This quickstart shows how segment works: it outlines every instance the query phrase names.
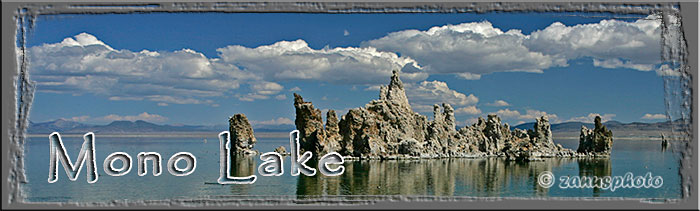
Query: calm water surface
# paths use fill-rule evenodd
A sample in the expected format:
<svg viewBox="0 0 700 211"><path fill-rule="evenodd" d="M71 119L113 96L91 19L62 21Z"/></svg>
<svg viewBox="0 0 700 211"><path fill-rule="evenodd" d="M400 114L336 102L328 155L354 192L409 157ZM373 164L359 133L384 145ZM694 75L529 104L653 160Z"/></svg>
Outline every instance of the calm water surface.
<svg viewBox="0 0 700 211"><path fill-rule="evenodd" d="M253 185L221 185L215 184L219 176L219 140L213 133L206 143L200 138L125 138L101 137L97 133L95 144L99 181L88 185L84 167L76 181L70 181L59 163L58 182L48 184L49 154L49 137L31 137L26 143L25 167L28 183L22 185L29 202L102 202L116 200L153 200L179 198L193 198L211 195L288 195L292 196L335 195L412 195L495 197L615 197L638 198L680 198L679 153L671 150L662 150L658 140L615 140L611 159L547 159L543 161L525 162L506 161L500 158L466 159L447 159L412 161L346 161L344 174L336 177L329 177L318 174L312 177L302 176L291 177L289 157L285 157L283 175L278 177L259 176ZM557 180L552 188L541 188L537 183L537 176L544 171L551 171L557 179L561 176L622 176L628 172L642 176L648 172L663 178L663 187L644 189L629 188L612 191L588 188L584 189L561 189ZM196 170L188 176L180 177L173 176L166 170L167 158L178 152L189 152L195 155L197 160ZM105 175L102 163L109 154L117 151L126 152L133 158L131 173L120 177ZM136 172L136 155L140 152L159 152L163 159L163 173L157 177L152 175L151 162L148 162L148 176L138 176ZM245 176L256 173L261 160L257 157L237 160L238 164L233 171L235 176ZM262 152L269 152L280 146L290 149L287 138L259 138L255 148ZM75 161L83 141L82 137L62 137L69 156ZM579 140L554 140L565 147L576 149Z"/></svg>

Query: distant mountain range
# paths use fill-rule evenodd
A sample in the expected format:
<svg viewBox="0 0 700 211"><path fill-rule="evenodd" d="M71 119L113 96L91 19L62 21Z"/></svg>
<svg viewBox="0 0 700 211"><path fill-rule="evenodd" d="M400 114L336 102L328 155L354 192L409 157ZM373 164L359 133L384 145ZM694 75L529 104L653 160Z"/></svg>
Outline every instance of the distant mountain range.
<svg viewBox="0 0 700 211"><path fill-rule="evenodd" d="M675 121L670 121L651 123L634 122L630 123L622 123L618 121L607 121L602 124L611 130L616 137L658 137L664 132L668 137L673 129L678 130L682 128L682 123L679 119ZM594 123L574 122L566 122L564 123L551 124L551 130L555 135L560 134L559 136L572 136L577 137L580 132L582 125L590 129L594 128ZM517 125L512 128L526 129L533 129L535 122L530 122Z"/></svg>
<svg viewBox="0 0 700 211"><path fill-rule="evenodd" d="M53 121L37 123L31 122L27 132L30 134L48 134L53 132L68 133L76 133L80 134L90 132L112 134L145 133L180 132L220 132L228 129L228 125L223 124L210 126L200 125L160 125L141 120L133 121L114 121L106 125L98 125L86 124L68 120L59 119ZM258 127L254 127L254 132L288 132L295 129L295 125L262 125Z"/></svg>
<svg viewBox="0 0 700 211"><path fill-rule="evenodd" d="M652 123L644 123L638 122L626 123L622 123L618 121L608 121L603 123L607 128L614 131L617 130L670 130L672 125L671 121ZM551 124L552 131L561 132L580 131L582 125L588 128L594 128L594 123L574 122L564 122L566 123ZM533 129L535 122L531 122L529 123L525 123L514 126L513 128L517 128L526 130L529 129ZM677 120L678 121L674 121L677 127L680 127L681 122Z"/></svg>
<svg viewBox="0 0 700 211"><path fill-rule="evenodd" d="M52 132L56 132L72 134L82 134L87 132L91 132L107 134L138 134L176 132L220 132L228 129L228 125L223 124L210 126L200 125L161 125L140 120L134 121L114 121L105 125L98 125L86 124L68 120L58 119L60 120L38 123L30 122L30 126L28 129L28 134L48 134ZM671 121L652 123L643 123L639 122L627 123L623 123L616 121L610 121L602 123L617 135L629 135L658 136L659 133L665 131L671 131L672 124L676 124L676 128L680 128L680 121ZM594 128L593 123L573 122L566 122L564 123L552 124L551 128L554 133L562 133L575 134L580 132L581 126L584 125L589 128ZM294 130L296 126L289 124L281 125L264 125L254 126L254 132L288 132ZM516 125L512 127L526 130L533 128L534 122Z"/></svg>

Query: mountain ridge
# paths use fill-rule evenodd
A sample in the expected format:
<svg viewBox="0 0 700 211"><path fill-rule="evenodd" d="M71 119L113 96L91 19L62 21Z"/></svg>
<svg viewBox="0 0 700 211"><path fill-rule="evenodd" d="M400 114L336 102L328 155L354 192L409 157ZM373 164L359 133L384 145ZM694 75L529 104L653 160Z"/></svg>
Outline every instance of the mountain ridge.
<svg viewBox="0 0 700 211"><path fill-rule="evenodd" d="M142 120L131 121L121 120L111 122L103 125L82 123L74 121L61 119L51 121L35 123L30 121L30 125L26 131L30 134L40 134L56 132L65 133L84 133L88 132L103 133L128 134L143 133L183 132L219 132L228 130L228 125L224 124L214 125L210 125L158 124L153 123ZM260 125L253 128L257 132L288 132L294 129L294 125Z"/></svg>
<svg viewBox="0 0 700 211"><path fill-rule="evenodd" d="M219 132L228 130L228 125L224 124L216 125L195 125L173 124L158 124L140 120L132 121L120 120L111 122L103 125L89 124L63 119L36 123L30 121L30 125L27 131L30 134L39 134L55 132L66 133L84 133L89 132L112 133L122 134L145 133L172 132ZM648 123L638 122L624 123L614 120L603 123L609 128L614 131L627 131L631 130L638 131L671 131L671 121ZM550 125L553 132L561 133L566 132L579 132L582 125L588 128L594 128L593 123L577 122L564 122ZM260 125L253 127L255 132L288 132L297 128L293 125L280 124L282 125ZM530 122L514 126L512 127L525 130L532 129L535 122ZM675 128L680 128L681 121L677 120L673 123L680 125Z"/></svg>

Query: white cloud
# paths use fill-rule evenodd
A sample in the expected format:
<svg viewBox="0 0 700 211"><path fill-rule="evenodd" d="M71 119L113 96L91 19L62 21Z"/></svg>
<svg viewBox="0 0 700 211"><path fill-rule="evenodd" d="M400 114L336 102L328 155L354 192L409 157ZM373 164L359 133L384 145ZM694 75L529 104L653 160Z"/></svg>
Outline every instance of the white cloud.
<svg viewBox="0 0 700 211"><path fill-rule="evenodd" d="M262 121L252 120L249 122L253 125L259 126L257 125L275 125L290 124L294 124L294 121L288 118L278 117L280 118Z"/></svg>
<svg viewBox="0 0 700 211"><path fill-rule="evenodd" d="M207 99L200 100L200 99L184 97L168 95L149 95L141 97L126 97L112 96L107 99L115 101L128 100L147 100L159 102L160 105L171 103L176 104L209 104L213 103L213 100Z"/></svg>
<svg viewBox="0 0 700 211"><path fill-rule="evenodd" d="M662 64L657 67L653 64L635 64L628 61L623 61L619 59L612 59L602 60L594 59L594 66L612 69L617 68L628 68L637 70L642 71L655 71L658 76L681 76L680 70L672 68L667 64Z"/></svg>
<svg viewBox="0 0 700 211"><path fill-rule="evenodd" d="M294 86L296 87L294 87L288 90L293 92L296 91L301 91L301 88Z"/></svg>
<svg viewBox="0 0 700 211"><path fill-rule="evenodd" d="M478 98L472 94L467 95L451 89L448 87L447 83L439 81L423 81L417 84L405 83L404 86L406 90L406 94L412 107L417 111L424 112L432 111L432 105L436 104L447 103L456 107L475 104L478 102Z"/></svg>
<svg viewBox="0 0 700 211"><path fill-rule="evenodd" d="M497 115L503 119L522 120L534 120L541 117L542 116L547 116L550 122L555 123L559 122L559 118L556 114L552 114L542 111L530 109L527 109L525 114L521 114L519 111L515 110L511 110L506 108L507 109L502 109L492 113Z"/></svg>
<svg viewBox="0 0 700 211"><path fill-rule="evenodd" d="M278 83L262 81L251 85L250 88L251 92L246 94L237 94L235 95L239 100L251 102L256 100L260 100L269 99L273 94L275 99L282 100L287 98L283 95L275 95L284 90L284 87Z"/></svg>
<svg viewBox="0 0 700 211"><path fill-rule="evenodd" d="M156 104L159 106L168 106L168 104L163 102L160 102Z"/></svg>
<svg viewBox="0 0 700 211"><path fill-rule="evenodd" d="M642 119L648 120L652 120L667 119L667 116L664 114L652 114L646 113L648 114L644 114L641 118Z"/></svg>
<svg viewBox="0 0 700 211"><path fill-rule="evenodd" d="M518 119L520 116L520 112L519 112L516 110L512 110L505 108L507 109L501 109L494 113L502 118L509 118Z"/></svg>
<svg viewBox="0 0 700 211"><path fill-rule="evenodd" d="M409 81L418 81L426 79L428 74L420 71L421 67L412 59L407 57L400 57L393 53L377 51L374 47L357 48L353 47L343 48L339 47L331 49L327 48L317 50L310 48L304 40L280 41L270 45L266 45L250 48L238 45L229 46L217 49L222 63L235 65L248 72L259 74L268 81L287 80L313 80L345 84L383 84L392 75L392 70L403 69L402 79Z"/></svg>
<svg viewBox="0 0 700 211"><path fill-rule="evenodd" d="M463 79L470 80L479 80L481 77L481 75L467 72L463 72L465 73L456 73L457 76Z"/></svg>
<svg viewBox="0 0 700 211"><path fill-rule="evenodd" d="M643 71L649 71L653 69L655 65L651 64L646 65L640 64L634 64L629 61L623 61L619 59L615 58L613 59L609 59L603 60L593 59L593 62L594 66L612 69L619 68L628 68Z"/></svg>
<svg viewBox="0 0 700 211"><path fill-rule="evenodd" d="M489 106L502 107L506 106L510 106L510 104L503 100L496 100L496 101L486 104Z"/></svg>
<svg viewBox="0 0 700 211"><path fill-rule="evenodd" d="M107 116L97 118L96 120L109 121L123 121L121 120L132 121L141 120L151 122L164 122L168 120L169 119L165 117L157 114L150 114L146 112L144 112L137 115L130 115L122 116L115 114L105 115Z"/></svg>
<svg viewBox="0 0 700 211"><path fill-rule="evenodd" d="M202 54L189 49L184 49L171 52L165 51L156 52L145 50L134 52L127 50L116 50L89 34L82 33L72 38L67 38L59 43L34 46L28 49L29 67L33 79L37 81L40 91L64 93L70 93L77 95L88 93L107 96L114 100L148 100L169 103L207 103L206 98L221 96L224 91L238 88L241 79L254 79L254 76L234 68L225 67L206 57Z"/></svg>
<svg viewBox="0 0 700 211"><path fill-rule="evenodd" d="M275 99L280 100L285 100L286 99L286 95L281 94L276 96L275 95Z"/></svg>
<svg viewBox="0 0 700 211"><path fill-rule="evenodd" d="M653 71L662 76L679 76L679 71L666 64L660 64L660 20L652 15L645 19L629 22L614 20L604 20L597 23L566 26L558 22L527 35L518 30L502 31L487 21L433 27L425 31L409 30L393 32L382 38L363 42L360 47L344 47L313 49L303 40L283 41L251 48L235 45L217 48L218 57L208 58L203 54L190 49L171 51L157 51L143 50L136 52L124 49L115 49L92 35L85 33L66 38L62 42L35 46L28 49L29 65L33 80L37 81L39 91L78 95L89 94L104 96L111 100L145 100L157 102L161 106L168 104L216 104L213 100L235 90L234 96L243 101L250 101L273 98L278 99L283 86L272 81L292 80L368 86L367 90L374 90L378 84L385 84L393 69L400 69L402 79L408 84L420 83L407 88L412 101L417 101L417 108L443 101L458 106L477 103L478 98L451 90L437 81L424 81L429 74L450 73L467 80L479 80L482 74L513 71L538 72L551 67L566 66L569 60L579 58L591 58L595 66L606 68L630 68L643 71ZM250 88L249 92L238 90L242 86ZM297 86L289 91L301 91Z"/></svg>
<svg viewBox="0 0 700 211"><path fill-rule="evenodd" d="M277 83L273 82L260 82L262 83L257 83L252 85L252 90L259 94L264 95L271 95L279 93L280 91L284 89L284 87Z"/></svg>
<svg viewBox="0 0 700 211"><path fill-rule="evenodd" d="M481 75L496 72L510 72L514 71L531 72L541 72L549 67L568 66L568 61L579 58L592 58L595 66L606 68L630 68L642 71L650 71L659 66L661 61L660 19L655 15L650 16L631 22L616 20L603 20L597 23L573 25L569 26L556 22L543 29L535 31L527 35L516 29L504 32L487 21L462 23L457 25L436 26L425 31L409 30L393 32L382 38L363 42L361 46L372 46L380 50L396 52L414 59L429 73L452 73L461 78L469 80L478 80Z"/></svg>
<svg viewBox="0 0 700 211"><path fill-rule="evenodd" d="M371 85L373 86L369 86L363 90L367 91L379 91L381 87L381 85Z"/></svg>
<svg viewBox="0 0 700 211"><path fill-rule="evenodd" d="M155 51L143 50L139 52L115 49L106 44L93 35L82 33L72 38L67 38L60 43L46 44L30 47L28 53L30 70L39 87L38 91L61 93L102 95L112 100L148 100L162 103L185 104L214 104L212 100L240 87L241 84L250 84L250 93L236 91L239 99L245 101L267 99L281 91L284 87L272 81L285 80L310 80L346 84L383 84L390 77L392 70L403 69L402 79L409 81L423 81L427 76L412 58L398 56L394 53L380 52L373 48L355 48L311 49L304 40L282 41L269 45L251 48L235 45L217 49L219 58L208 58L203 54L190 49L185 49L174 51ZM300 90L297 86L290 91Z"/></svg>
<svg viewBox="0 0 700 211"><path fill-rule="evenodd" d="M681 76L681 74L680 70L676 68L671 68L668 64L664 64L660 66L656 69L656 71L657 75L662 76Z"/></svg>
<svg viewBox="0 0 700 211"><path fill-rule="evenodd" d="M85 122L89 120L90 118L90 116L86 115L81 115L83 116L79 116L68 118L61 118L61 119L70 121L81 122Z"/></svg>
<svg viewBox="0 0 700 211"><path fill-rule="evenodd" d="M617 115L615 114L605 114L601 115L597 113L589 113L588 115L584 116L574 117L566 121L569 122L573 121L580 122L586 122L590 123L594 122L594 120L596 116L600 116L602 122L606 122L611 120Z"/></svg>
<svg viewBox="0 0 700 211"><path fill-rule="evenodd" d="M349 36L350 34L348 30L346 30L348 29L344 30L343 35L345 36Z"/></svg>
<svg viewBox="0 0 700 211"><path fill-rule="evenodd" d="M558 116L555 114L550 114L546 112L537 110L527 109L526 112L526 114L520 116L519 119L535 120L536 119L541 117L542 116L547 116L550 121L554 123L559 122L558 120Z"/></svg>
<svg viewBox="0 0 700 211"><path fill-rule="evenodd" d="M268 99L271 97L267 95L262 95L253 93L249 93L244 95L238 94L235 95L239 100L248 102L252 102L256 100L263 100Z"/></svg>
<svg viewBox="0 0 700 211"><path fill-rule="evenodd" d="M462 107L455 110L455 113L460 114L476 115L481 114L481 110L476 107L477 106L465 106L467 107Z"/></svg>
<svg viewBox="0 0 700 211"><path fill-rule="evenodd" d="M408 30L393 32L384 37L374 40L363 42L362 46L371 46L383 51L398 52L414 59L428 71L432 73L471 73L469 74L461 74L458 76L469 79L474 79L479 75L495 72L512 71L539 72L549 67L565 65L565 61L537 52L531 51L521 43L527 37L518 30L512 30L505 32L493 27L489 21L483 21L433 27L425 31L413 30Z"/></svg>
<svg viewBox="0 0 700 211"><path fill-rule="evenodd" d="M643 71L650 71L652 66L661 63L661 37L660 18L654 14L647 17L631 22L616 20L603 20L598 23L582 24L567 26L557 21L544 29L532 32L528 38L522 43L530 49L550 55L555 55L568 59L572 59L584 57L590 57L597 61L597 66L608 68L626 67Z"/></svg>

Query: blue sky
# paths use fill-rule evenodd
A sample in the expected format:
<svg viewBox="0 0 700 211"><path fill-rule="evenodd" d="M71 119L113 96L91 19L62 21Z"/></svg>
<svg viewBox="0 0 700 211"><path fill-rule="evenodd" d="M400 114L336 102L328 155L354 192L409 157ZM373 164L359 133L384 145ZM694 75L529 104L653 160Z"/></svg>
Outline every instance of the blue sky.
<svg viewBox="0 0 700 211"><path fill-rule="evenodd" d="M115 120L144 120L164 124L212 125L226 123L228 116L243 112L256 125L290 123L294 120L293 93L297 92L320 109L337 109L342 116L349 108L360 107L378 96L377 86L388 83L391 69L400 69L414 110L431 117L430 104L450 102L458 111L456 116L461 126L473 122L475 117L496 113L511 124L534 121L535 116L546 114L556 122L590 121L595 114L623 122L665 122L662 75L672 75L660 61L658 29L652 16L623 16L607 14L549 13L429 14L285 14L156 13L150 14L70 15L41 16L28 39L31 78L39 83L30 118L34 123L62 118L100 125Z"/></svg>

